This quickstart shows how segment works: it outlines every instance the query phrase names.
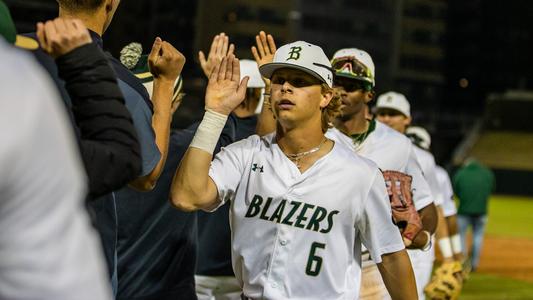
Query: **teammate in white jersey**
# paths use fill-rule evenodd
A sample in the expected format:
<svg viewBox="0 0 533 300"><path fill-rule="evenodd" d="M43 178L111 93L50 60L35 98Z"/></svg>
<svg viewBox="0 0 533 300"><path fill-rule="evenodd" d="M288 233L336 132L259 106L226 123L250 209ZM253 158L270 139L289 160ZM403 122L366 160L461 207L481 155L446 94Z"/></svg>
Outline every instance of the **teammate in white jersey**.
<svg viewBox="0 0 533 300"><path fill-rule="evenodd" d="M345 144L355 152L373 161L384 171L390 170L402 172L412 177L412 185L414 205L422 218L423 229L414 237L410 248L427 249L431 242L430 237L436 227L436 212L431 193L422 173L421 168L415 156L412 144L406 137L381 123L367 117L367 104L373 99L375 82L375 68L371 56L365 51L354 48L338 50L331 61L336 74L334 84L342 99L342 113L335 123L336 128L329 129L326 135L334 140ZM363 256L363 273L361 295L361 299L385 299L389 298L383 283L377 273L376 266L367 256Z"/></svg>
<svg viewBox="0 0 533 300"><path fill-rule="evenodd" d="M334 116L339 103L333 95L331 65L320 47L301 41L285 45L276 51L273 62L260 67L262 75L271 79L271 105L277 120L277 132L263 137L255 135L223 149L211 163L213 149L226 117L244 98L247 78L240 83L238 61L231 55L212 72L206 93L206 114L176 174L172 188L172 201L178 207L186 210L213 209L226 201L231 200L232 258L234 271L243 288L243 297L254 299L357 299L359 287L361 263L361 241L365 245L378 263L385 282L394 299L416 299L415 282L401 236L391 220L391 210L383 177L375 164L352 153L349 149L324 137L329 118Z"/></svg>
<svg viewBox="0 0 533 300"><path fill-rule="evenodd" d="M442 200L441 207L443 215L445 218L451 241L451 244L454 258L459 261L462 261L462 249L460 239L458 232L456 218L457 210L454 198L454 194L450 178L447 171L439 165L435 165L435 175L437 183L442 194ZM423 127L410 126L406 131L407 136L419 147L430 152L431 138L428 132Z"/></svg>
<svg viewBox="0 0 533 300"><path fill-rule="evenodd" d="M458 229L457 220L457 208L454 199L454 194L450 178L448 172L443 168L437 164L436 171L437 179L443 193L443 202L442 206L443 214L446 220L448 227L454 259L461 262L463 261L463 254L461 241Z"/></svg>
<svg viewBox="0 0 533 300"><path fill-rule="evenodd" d="M443 196L443 200L440 206L443 219L440 225L447 230L438 230L439 245L443 248L441 252L444 258L443 264L437 268L430 284L426 286L425 291L430 299L444 291L447 296L453 299L459 296L460 291L463 279L462 266L463 258L461 240L458 231L456 216L457 212L453 198L453 191L448 172L438 165L435 165L435 176L439 187ZM413 141L413 143L422 149L429 151L431 143L431 137L427 131L422 127L410 126L406 132L407 136ZM446 274L454 276L446 276Z"/></svg>
<svg viewBox="0 0 533 300"><path fill-rule="evenodd" d="M443 255L445 262L453 262L453 258L451 252L451 246L446 224L440 206L442 204L443 198L435 173L435 159L431 153L418 147L413 147L422 168L424 176L429 184L433 197L437 206L438 218L438 224L436 232L436 237ZM411 122L410 105L404 95L394 92L388 92L379 96L376 104L375 111L378 119L401 133L405 133ZM424 299L424 289L431 279L434 257L434 249L430 251L408 251L416 278L419 298Z"/></svg>

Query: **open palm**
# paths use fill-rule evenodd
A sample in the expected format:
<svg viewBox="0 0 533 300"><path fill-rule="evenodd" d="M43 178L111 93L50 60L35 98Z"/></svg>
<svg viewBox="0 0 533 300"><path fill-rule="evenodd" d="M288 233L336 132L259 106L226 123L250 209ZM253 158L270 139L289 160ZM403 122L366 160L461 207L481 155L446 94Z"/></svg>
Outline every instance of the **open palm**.
<svg viewBox="0 0 533 300"><path fill-rule="evenodd" d="M212 110L225 115L229 115L244 99L249 78L247 76L240 82L240 67L239 60L232 54L231 54L221 60L220 64L216 65L209 78L205 99L206 109Z"/></svg>
<svg viewBox="0 0 533 300"><path fill-rule="evenodd" d="M210 50L208 54L207 59L203 51L199 51L199 60L203 71L205 75L209 78L215 66L221 63L222 59L228 55L233 54L235 48L233 44L229 44L229 37L224 33L220 33L214 37L211 46Z"/></svg>

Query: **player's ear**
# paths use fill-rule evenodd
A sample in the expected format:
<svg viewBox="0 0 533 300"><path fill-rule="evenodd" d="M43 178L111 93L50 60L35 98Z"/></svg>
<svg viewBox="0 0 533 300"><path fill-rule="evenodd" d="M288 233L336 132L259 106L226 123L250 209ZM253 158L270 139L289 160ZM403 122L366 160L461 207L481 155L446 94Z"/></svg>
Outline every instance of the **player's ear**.
<svg viewBox="0 0 533 300"><path fill-rule="evenodd" d="M330 87L325 84L322 84L321 87L321 93L322 99L320 103L320 107L323 108L327 107L333 98L335 91Z"/></svg>
<svg viewBox="0 0 533 300"><path fill-rule="evenodd" d="M404 122L404 124L406 128L411 124L412 118L410 117L405 117Z"/></svg>
<svg viewBox="0 0 533 300"><path fill-rule="evenodd" d="M371 91L366 91L364 94L365 100L364 98L365 104L368 104L373 99L375 95L375 91L373 90L369 90Z"/></svg>

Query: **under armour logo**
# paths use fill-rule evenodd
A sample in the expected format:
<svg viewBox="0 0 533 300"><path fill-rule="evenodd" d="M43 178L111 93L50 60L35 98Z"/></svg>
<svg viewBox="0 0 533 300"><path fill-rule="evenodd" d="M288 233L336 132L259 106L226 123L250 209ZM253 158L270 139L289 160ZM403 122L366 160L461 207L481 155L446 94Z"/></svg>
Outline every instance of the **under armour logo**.
<svg viewBox="0 0 533 300"><path fill-rule="evenodd" d="M302 47L301 47L294 46L290 48L289 57L285 60L287 61L291 59L298 60L300 57L300 52L302 51Z"/></svg>
<svg viewBox="0 0 533 300"><path fill-rule="evenodd" d="M258 169L260 173L263 173L264 172L263 167L264 166L258 166L258 164L254 163L253 165L252 163L252 167L251 170L255 172L256 172Z"/></svg>

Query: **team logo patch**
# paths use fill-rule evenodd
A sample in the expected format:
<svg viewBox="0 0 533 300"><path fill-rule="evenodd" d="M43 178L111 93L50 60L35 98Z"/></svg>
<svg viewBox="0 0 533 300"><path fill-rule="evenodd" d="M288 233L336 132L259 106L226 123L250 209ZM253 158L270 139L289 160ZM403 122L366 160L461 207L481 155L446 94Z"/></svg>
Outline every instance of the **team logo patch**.
<svg viewBox="0 0 533 300"><path fill-rule="evenodd" d="M300 57L300 52L302 51L302 47L294 46L290 48L289 57L285 60L287 61L292 59L294 60L298 60Z"/></svg>
<svg viewBox="0 0 533 300"><path fill-rule="evenodd" d="M263 166L259 166L258 164L254 163L253 165L252 163L252 167L251 170L255 172L259 170L260 173L263 173L264 171Z"/></svg>

